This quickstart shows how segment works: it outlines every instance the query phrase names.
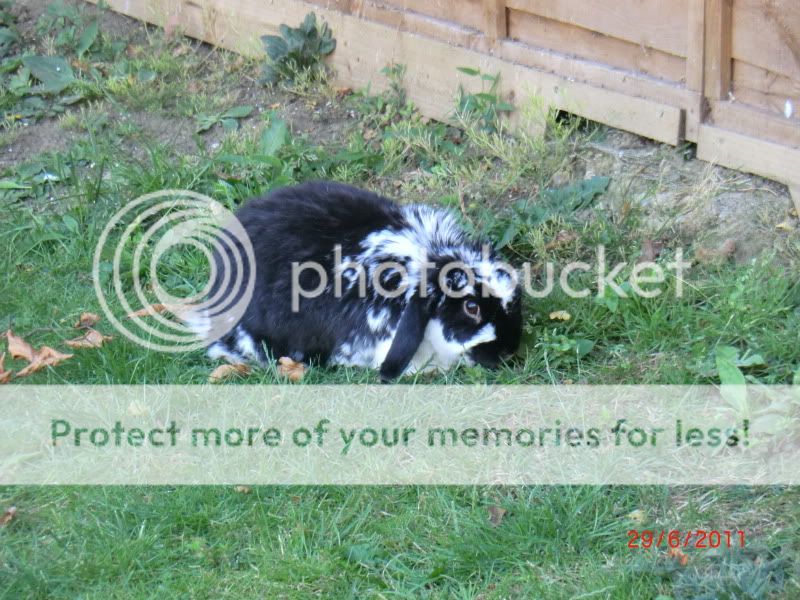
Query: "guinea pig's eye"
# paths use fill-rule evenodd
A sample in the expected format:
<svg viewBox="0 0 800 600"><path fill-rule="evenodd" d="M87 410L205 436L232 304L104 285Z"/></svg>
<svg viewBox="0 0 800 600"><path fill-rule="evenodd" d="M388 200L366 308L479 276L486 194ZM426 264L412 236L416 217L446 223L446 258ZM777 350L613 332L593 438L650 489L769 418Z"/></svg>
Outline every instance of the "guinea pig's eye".
<svg viewBox="0 0 800 600"><path fill-rule="evenodd" d="M480 318L480 306L475 300L471 299L466 299L463 304L463 308L465 313L470 317L476 320Z"/></svg>

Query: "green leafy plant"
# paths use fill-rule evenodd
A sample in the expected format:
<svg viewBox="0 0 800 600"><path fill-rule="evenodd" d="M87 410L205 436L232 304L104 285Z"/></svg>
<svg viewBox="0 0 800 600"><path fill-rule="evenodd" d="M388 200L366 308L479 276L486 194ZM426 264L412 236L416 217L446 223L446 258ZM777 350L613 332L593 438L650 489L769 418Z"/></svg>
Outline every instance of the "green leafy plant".
<svg viewBox="0 0 800 600"><path fill-rule="evenodd" d="M514 111L514 106L500 98L498 91L500 78L500 74L490 75L482 72L478 69L467 67L458 67L458 71L472 77L480 78L482 88L480 92L474 93L469 93L460 84L458 95L456 114L458 119L476 119L481 130L495 133L500 127L500 118L503 113L509 113Z"/></svg>
<svg viewBox="0 0 800 600"><path fill-rule="evenodd" d="M10 3L3 1L0 4L0 58L4 57L11 54L12 48L21 40L15 26L16 19L9 9Z"/></svg>
<svg viewBox="0 0 800 600"><path fill-rule="evenodd" d="M293 81L302 73L310 73L316 76L324 75L324 66L321 62L322 58L332 53L337 45L326 22L318 26L314 12L307 14L301 26L294 28L282 23L279 28L280 36L270 35L261 37L270 62L264 66L262 82L272 85L282 81Z"/></svg>
<svg viewBox="0 0 800 600"><path fill-rule="evenodd" d="M46 13L42 18L39 24L39 31L55 34L54 44L58 51L64 53L73 53L79 57L85 54L98 41L99 27L99 19L94 18L86 22L82 13L76 8L59 1L48 6Z"/></svg>
<svg viewBox="0 0 800 600"><path fill-rule="evenodd" d="M510 214L502 218L494 215L489 211L483 211L484 227L499 239L498 249L513 245L520 234L555 218L572 219L576 211L590 207L597 197L605 193L611 180L607 177L596 176L559 188L549 188L542 191L537 199L523 198L510 206Z"/></svg>
<svg viewBox="0 0 800 600"><path fill-rule="evenodd" d="M197 133L201 133L209 130L220 123L226 131L234 131L238 129L240 119L248 117L254 110L252 106L246 105L234 107L221 113L211 114L201 114L196 117L197 127Z"/></svg>

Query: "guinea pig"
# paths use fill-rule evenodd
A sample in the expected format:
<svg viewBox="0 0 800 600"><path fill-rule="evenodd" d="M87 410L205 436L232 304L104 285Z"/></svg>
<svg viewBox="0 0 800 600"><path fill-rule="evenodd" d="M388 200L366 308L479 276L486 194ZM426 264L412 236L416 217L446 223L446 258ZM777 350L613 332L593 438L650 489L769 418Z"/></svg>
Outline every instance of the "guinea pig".
<svg viewBox="0 0 800 600"><path fill-rule="evenodd" d="M420 204L400 205L373 193L335 182L313 182L274 190L264 197L249 200L236 214L252 245L254 264L234 264L215 252L212 294L222 291L235 295L240 291L223 289L239 275L255 279L251 297L241 319L224 327L225 334L207 342L209 357L265 363L268 357L288 356L296 361L379 369L381 381L388 382L402 375L430 369L447 369L460 362L495 367L517 350L521 335L521 294L516 271L500 260L491 244L470 238L449 211ZM211 329L206 322L196 328L207 332ZM240 269L242 273L225 272Z"/></svg>

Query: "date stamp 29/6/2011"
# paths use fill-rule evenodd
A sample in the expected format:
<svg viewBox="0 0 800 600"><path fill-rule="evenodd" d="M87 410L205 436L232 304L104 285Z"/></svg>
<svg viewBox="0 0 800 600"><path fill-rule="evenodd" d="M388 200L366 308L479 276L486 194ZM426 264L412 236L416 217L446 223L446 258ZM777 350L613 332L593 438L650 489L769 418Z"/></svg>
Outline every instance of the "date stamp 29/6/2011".
<svg viewBox="0 0 800 600"><path fill-rule="evenodd" d="M683 531L679 530L640 530L632 529L627 531L628 543L628 548L633 549L668 548L672 549L679 548L711 549L722 548L744 548L746 544L746 538L744 530L719 530L695 529Z"/></svg>

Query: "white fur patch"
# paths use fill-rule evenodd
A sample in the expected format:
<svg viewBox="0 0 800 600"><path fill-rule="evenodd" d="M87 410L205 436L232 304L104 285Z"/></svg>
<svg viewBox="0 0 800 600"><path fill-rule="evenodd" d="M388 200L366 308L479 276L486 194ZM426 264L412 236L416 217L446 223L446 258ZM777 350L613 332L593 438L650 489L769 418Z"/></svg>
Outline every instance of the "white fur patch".
<svg viewBox="0 0 800 600"><path fill-rule="evenodd" d="M404 374L412 374L420 371L439 370L447 370L461 360L470 349L480 344L496 340L496 332L493 325L488 324L481 328L474 337L464 343L453 340L448 340L445 335L442 322L438 319L432 319L428 324L424 334L424 338Z"/></svg>
<svg viewBox="0 0 800 600"><path fill-rule="evenodd" d="M240 325L236 329L236 345L237 349L241 355L249 359L258 359L258 354L254 340Z"/></svg>
<svg viewBox="0 0 800 600"><path fill-rule="evenodd" d="M376 333L383 331L386 327L391 316L391 312L388 308L384 308L379 311L369 310L367 314L367 320L370 330Z"/></svg>

